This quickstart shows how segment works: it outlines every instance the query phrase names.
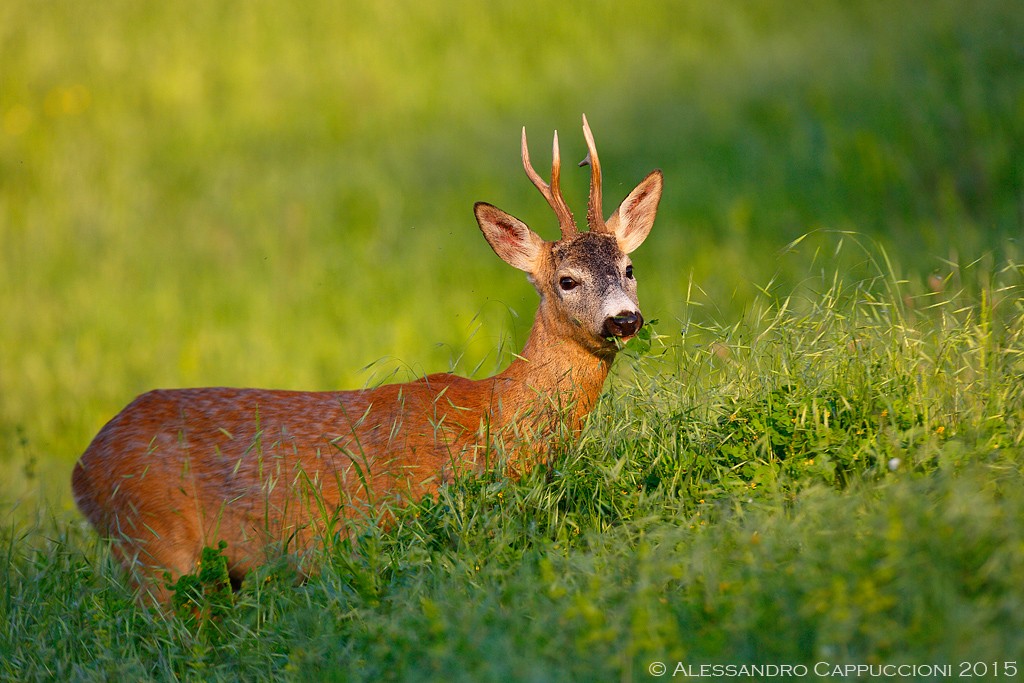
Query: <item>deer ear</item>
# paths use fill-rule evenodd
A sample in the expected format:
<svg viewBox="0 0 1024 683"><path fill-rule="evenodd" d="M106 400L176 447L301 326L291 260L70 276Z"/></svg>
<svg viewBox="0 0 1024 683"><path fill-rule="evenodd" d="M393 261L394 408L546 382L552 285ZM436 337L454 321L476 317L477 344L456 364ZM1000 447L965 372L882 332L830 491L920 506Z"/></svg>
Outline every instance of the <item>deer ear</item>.
<svg viewBox="0 0 1024 683"><path fill-rule="evenodd" d="M474 207L474 213L485 238L497 255L510 265L528 273L533 273L545 241L530 229L525 223L492 205L479 201Z"/></svg>
<svg viewBox="0 0 1024 683"><path fill-rule="evenodd" d="M643 243L652 227L663 190L663 178L661 170L655 170L648 175L626 198L606 223L606 230L614 235L622 252L627 254L633 251Z"/></svg>

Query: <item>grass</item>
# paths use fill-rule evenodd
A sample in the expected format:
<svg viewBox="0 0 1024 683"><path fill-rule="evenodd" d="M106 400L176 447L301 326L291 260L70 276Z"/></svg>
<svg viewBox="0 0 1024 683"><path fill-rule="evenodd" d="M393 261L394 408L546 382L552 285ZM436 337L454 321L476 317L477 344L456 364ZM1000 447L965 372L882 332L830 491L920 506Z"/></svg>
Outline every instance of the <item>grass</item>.
<svg viewBox="0 0 1024 683"><path fill-rule="evenodd" d="M566 446L553 464L515 483L496 474L462 479L437 496L397 512L397 523L388 530L372 529L324 554L322 574L297 588L286 564L263 568L236 594L218 592L214 550L191 585L200 608L170 619L136 607L105 550L82 525L46 519L26 531L7 531L2 609L9 637L0 647L4 674L12 678L269 678L364 680L565 680L645 677L650 663L730 664L901 663L958 666L963 662L1014 662L1024 655L1024 536L1018 521L1024 513L1024 394L1018 381L1024 369L1024 268L1011 264L995 277L984 301L969 301L955 290L904 300L877 294L904 286L887 275L852 292L821 279L822 291L805 301L761 299L757 314L728 329L688 329L683 337L653 334L649 350L630 351L579 444Z"/></svg>
<svg viewBox="0 0 1024 683"><path fill-rule="evenodd" d="M1023 16L1015 3L898 2L746 3L727 7L675 2L640 9L620 3L534 4L254 3L231 9L188 1L158 6L9 2L0 7L0 494L2 521L0 678L272 678L370 680L645 679L649 663L882 662L1003 662L1024 660L1021 444L1024 434L1020 244L1024 123ZM218 593L216 572L185 582L207 596L197 611L172 620L136 608L108 554L74 510L67 489L71 465L103 422L141 391L160 386L242 385L305 389L342 388L447 369L482 377L503 364L525 339L535 295L478 237L469 210L475 200L493 201L551 237L549 213L518 170L518 128L526 123L540 167L551 128L559 129L565 159L583 158L579 112L587 112L601 149L609 205L656 165L666 172L666 195L652 236L635 257L643 309L656 334L623 357L580 443L556 445L554 466L515 483L496 475L462 481L324 557L322 575L296 588L283 565L263 569L239 594ZM566 195L580 214L587 175L565 172Z"/></svg>

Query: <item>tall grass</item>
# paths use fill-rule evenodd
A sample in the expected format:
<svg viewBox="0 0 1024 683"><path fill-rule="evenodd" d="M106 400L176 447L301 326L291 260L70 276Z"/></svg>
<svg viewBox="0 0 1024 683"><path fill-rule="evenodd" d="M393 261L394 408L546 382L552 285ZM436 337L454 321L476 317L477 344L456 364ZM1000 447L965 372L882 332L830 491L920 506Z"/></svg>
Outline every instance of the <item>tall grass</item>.
<svg viewBox="0 0 1024 683"><path fill-rule="evenodd" d="M324 554L321 573L299 587L287 563L261 568L235 594L215 592L216 577L197 576L200 607L173 619L136 607L108 553L82 525L42 519L32 529L5 533L2 670L10 678L276 678L360 680L542 680L644 678L651 663L808 664L1012 662L1024 655L1024 539L1018 522L1024 512L1024 394L1019 381L1024 369L1024 267L1009 263L991 278L979 301L954 288L910 298L898 296L904 284L888 272L851 289L831 276L809 279L799 295L758 297L747 318L729 327L656 325L657 333L632 345L579 443L554 446L557 458L517 482L495 473L461 479L432 498L398 510L389 529L370 527Z"/></svg>

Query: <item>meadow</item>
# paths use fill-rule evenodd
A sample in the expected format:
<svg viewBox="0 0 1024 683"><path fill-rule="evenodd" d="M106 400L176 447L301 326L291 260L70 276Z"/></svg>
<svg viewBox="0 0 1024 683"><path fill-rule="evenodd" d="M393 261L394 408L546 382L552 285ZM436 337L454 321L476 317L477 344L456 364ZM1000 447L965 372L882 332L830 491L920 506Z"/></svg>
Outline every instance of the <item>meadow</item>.
<svg viewBox="0 0 1024 683"><path fill-rule="evenodd" d="M0 679L647 680L677 665L808 665L807 678L858 678L814 665L919 665L891 679L1015 678L1024 662L1024 280L1024 16L1013 2L753 2L732 5L670 2L640 8L619 3L255 3L79 4L14 1L0 8ZM324 553L322 573L297 587L286 564L264 567L236 593L222 591L215 551L190 585L198 606L169 617L138 607L104 546L73 508L68 482L72 465L99 427L137 394L154 387L231 385L302 389L352 388L446 370L483 378L504 365L525 339L536 303L532 286L492 254L473 221L472 202L491 201L553 238L555 222L519 168L519 130L526 125L539 169L555 127L567 161L584 158L580 113L593 125L605 172L605 204L613 205L655 166L664 170L667 188L651 238L633 256L647 329L625 350L579 443L552 443L552 463L515 482L495 473L469 477L401 511L386 531L369 524ZM566 169L565 196L581 215L588 176Z"/></svg>

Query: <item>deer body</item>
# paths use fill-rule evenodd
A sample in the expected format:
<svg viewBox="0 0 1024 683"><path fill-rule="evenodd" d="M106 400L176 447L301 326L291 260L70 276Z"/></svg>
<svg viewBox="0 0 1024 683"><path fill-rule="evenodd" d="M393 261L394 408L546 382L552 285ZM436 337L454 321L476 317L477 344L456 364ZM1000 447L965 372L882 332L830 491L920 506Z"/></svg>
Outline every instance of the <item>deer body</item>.
<svg viewBox="0 0 1024 683"><path fill-rule="evenodd" d="M231 577L235 581L274 552L306 550L329 533L345 532L348 522L394 503L432 493L459 472L484 468L500 454L511 472L527 471L543 454L544 442L557 432L577 433L600 393L616 351L615 339L631 338L642 325L628 253L641 243L652 226L662 187L661 173L653 171L605 222L600 213L600 168L589 127L584 119L591 169L590 232L578 232L558 188L560 159L555 135L551 186L544 183L530 165L523 131L523 162L529 176L554 209L562 229L562 239L548 243L513 216L482 202L474 208L482 233L502 260L527 272L542 299L524 351L498 376L476 381L449 374L433 374L412 382L351 391L306 392L221 388L158 390L141 395L101 429L75 467L71 484L78 507L100 533L112 539L112 549L143 590L161 602L168 597L160 578L166 570L174 577L194 570L203 547L224 539Z"/></svg>

